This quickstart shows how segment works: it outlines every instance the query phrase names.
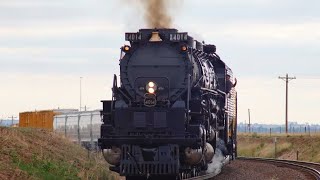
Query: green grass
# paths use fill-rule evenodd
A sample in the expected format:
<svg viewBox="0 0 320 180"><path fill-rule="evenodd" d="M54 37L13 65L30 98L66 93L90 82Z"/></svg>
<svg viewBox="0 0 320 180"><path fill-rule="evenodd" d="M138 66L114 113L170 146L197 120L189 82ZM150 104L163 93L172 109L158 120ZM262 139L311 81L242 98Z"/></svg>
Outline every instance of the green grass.
<svg viewBox="0 0 320 180"><path fill-rule="evenodd" d="M281 154L286 152L287 151L291 150L293 145L291 145L293 144L289 142L285 142L283 143L282 143L278 145L277 146L277 154Z"/></svg>
<svg viewBox="0 0 320 180"><path fill-rule="evenodd" d="M249 132L245 133L242 132L237 134L240 136L247 137L249 136L254 137L260 138L258 137L297 137L297 136L304 137L320 137L320 132L315 133L313 132L312 131L309 136L309 133L287 133L289 134L283 133L271 133L271 136L270 135L270 133L256 133L258 132L247 133Z"/></svg>
<svg viewBox="0 0 320 180"><path fill-rule="evenodd" d="M74 166L64 162L59 162L55 161L45 158L39 158L38 156L34 155L33 155L31 160L28 162L23 161L20 159L18 154L14 151L13 150L10 154L14 165L15 165L20 169L28 173L28 175L37 179L53 180L68 179L73 180L80 179L77 175L80 171Z"/></svg>
<svg viewBox="0 0 320 180"><path fill-rule="evenodd" d="M271 136L267 134L258 134L254 133L250 134L240 134L238 137L238 156L255 157L274 158L275 154L275 147L274 138L277 137L276 154L277 158L283 159L287 159L296 160L297 158L297 152L299 152L299 160L306 161L316 162L320 162L320 138L319 134L307 135L298 134L280 135Z"/></svg>
<svg viewBox="0 0 320 180"><path fill-rule="evenodd" d="M108 166L101 153L95 153L91 152L89 157L87 151L78 145L73 143L57 134L46 130L27 128L4 128L0 127L0 179L34 179L55 180L66 179L70 180L85 179L118 179L117 175L109 171Z"/></svg>
<svg viewBox="0 0 320 180"><path fill-rule="evenodd" d="M240 156L255 157L260 157L273 158L274 156L275 148L274 143L270 142L266 142L262 140L261 142L257 142L249 144L244 147L240 147L238 152ZM288 142L283 142L285 143L281 143L277 144L277 156L278 156L291 149L292 148L292 144Z"/></svg>

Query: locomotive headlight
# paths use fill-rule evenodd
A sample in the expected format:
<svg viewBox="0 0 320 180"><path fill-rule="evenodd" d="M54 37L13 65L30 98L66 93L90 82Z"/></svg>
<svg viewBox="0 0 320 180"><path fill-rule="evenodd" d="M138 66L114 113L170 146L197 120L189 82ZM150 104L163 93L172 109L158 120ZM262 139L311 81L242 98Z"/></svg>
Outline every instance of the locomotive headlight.
<svg viewBox="0 0 320 180"><path fill-rule="evenodd" d="M188 47L187 49L187 46L183 45L182 47L181 45L181 51L184 51L182 52L187 51Z"/></svg>
<svg viewBox="0 0 320 180"><path fill-rule="evenodd" d="M126 45L122 47L122 50L125 52L129 52L130 50L130 46Z"/></svg>
<svg viewBox="0 0 320 180"><path fill-rule="evenodd" d="M155 89L153 88L149 88L148 91L150 94L154 94L155 93Z"/></svg>
<svg viewBox="0 0 320 180"><path fill-rule="evenodd" d="M147 93L154 94L157 89L157 87L156 83L155 83L151 81L149 82L148 82L146 86L146 90L149 92Z"/></svg>
<svg viewBox="0 0 320 180"><path fill-rule="evenodd" d="M149 82L148 85L149 87L153 88L155 86L154 82Z"/></svg>

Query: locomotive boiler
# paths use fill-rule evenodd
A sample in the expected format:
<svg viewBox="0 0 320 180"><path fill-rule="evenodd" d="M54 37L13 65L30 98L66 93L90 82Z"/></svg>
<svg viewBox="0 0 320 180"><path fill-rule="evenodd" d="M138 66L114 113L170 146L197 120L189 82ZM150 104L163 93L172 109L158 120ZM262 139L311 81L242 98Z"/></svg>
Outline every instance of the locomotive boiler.
<svg viewBox="0 0 320 180"><path fill-rule="evenodd" d="M207 170L208 166L217 150L221 151L224 156L236 157L236 92L234 88L229 89L227 76L233 77L232 71L220 58L216 53L216 46L197 41L186 33L173 29L142 29L135 33L125 33L125 40L131 43L121 48L119 85L117 76L114 77L111 100L103 101L101 136L99 140L99 145L107 162L111 165L110 169L129 179L140 179L165 178L180 179L184 177L194 177Z"/></svg>

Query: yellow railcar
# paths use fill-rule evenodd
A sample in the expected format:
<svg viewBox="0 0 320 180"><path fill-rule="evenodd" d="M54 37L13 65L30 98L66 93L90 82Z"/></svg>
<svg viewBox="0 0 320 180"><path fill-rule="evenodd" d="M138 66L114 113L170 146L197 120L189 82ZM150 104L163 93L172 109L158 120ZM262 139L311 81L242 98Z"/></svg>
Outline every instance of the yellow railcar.
<svg viewBox="0 0 320 180"><path fill-rule="evenodd" d="M58 114L58 113L52 110L47 110L45 111L41 111L27 112L23 112L19 114L19 127L26 127L41 128L46 129L53 130L53 122L54 116Z"/></svg>

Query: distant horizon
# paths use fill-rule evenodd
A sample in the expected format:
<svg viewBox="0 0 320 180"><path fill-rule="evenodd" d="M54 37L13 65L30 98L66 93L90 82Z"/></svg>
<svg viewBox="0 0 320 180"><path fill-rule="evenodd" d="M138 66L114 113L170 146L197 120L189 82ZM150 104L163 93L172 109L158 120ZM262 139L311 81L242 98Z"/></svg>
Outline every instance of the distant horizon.
<svg viewBox="0 0 320 180"><path fill-rule="evenodd" d="M281 124L274 123L270 124L266 123L254 123L250 125L272 125L281 126L285 126L285 123ZM311 125L320 126L320 122L319 124L315 124L311 123L313 124L303 123L299 123L295 122L291 123L289 121L288 126L292 125L290 124L297 125L308 125L306 124ZM248 123L240 122L237 124L240 125L240 124L243 125L248 125ZM298 124L295 124L296 123Z"/></svg>
<svg viewBox="0 0 320 180"><path fill-rule="evenodd" d="M293 125L311 125L320 126L320 123L310 123L312 124L304 123L300 123L296 121L289 121L288 124L288 126ZM285 123L281 124L283 123L262 123L254 122L250 124L253 125L272 125L281 126L285 126ZM0 121L12 121L12 119L8 118L4 118L0 117ZM238 125L248 125L248 122L246 122L238 121ZM17 118L14 118L14 121L19 121L19 117L15 117ZM102 110L100 109L96 109L94 110L90 110L87 112L93 111ZM25 111L28 112L34 112L32 111ZM73 110L77 110L74 108L74 109L70 108ZM53 110L51 109L45 109L48 110ZM79 112L81 111L77 111L74 113ZM40 109L39 111L41 111Z"/></svg>

